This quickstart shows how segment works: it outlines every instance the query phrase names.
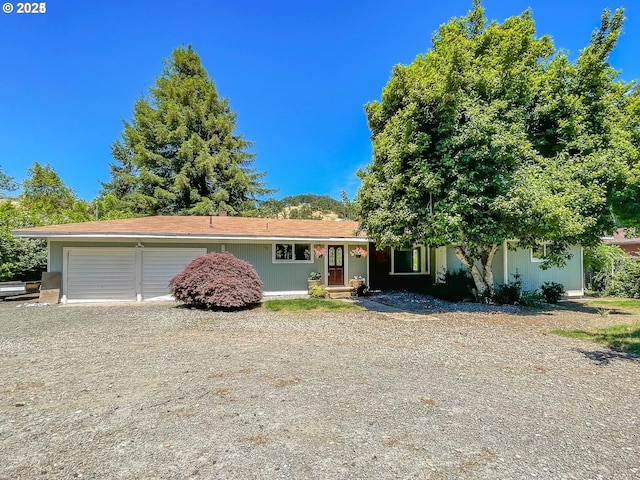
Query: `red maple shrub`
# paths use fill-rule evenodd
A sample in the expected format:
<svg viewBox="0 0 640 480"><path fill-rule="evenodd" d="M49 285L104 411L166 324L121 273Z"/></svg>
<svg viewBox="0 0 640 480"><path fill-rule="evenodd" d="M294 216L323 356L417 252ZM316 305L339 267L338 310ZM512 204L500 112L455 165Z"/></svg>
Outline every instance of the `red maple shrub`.
<svg viewBox="0 0 640 480"><path fill-rule="evenodd" d="M186 304L201 308L238 309L253 306L261 301L263 284L253 266L245 261L239 259L230 253L219 253L213 252L195 259L170 281L169 287L173 296Z"/></svg>

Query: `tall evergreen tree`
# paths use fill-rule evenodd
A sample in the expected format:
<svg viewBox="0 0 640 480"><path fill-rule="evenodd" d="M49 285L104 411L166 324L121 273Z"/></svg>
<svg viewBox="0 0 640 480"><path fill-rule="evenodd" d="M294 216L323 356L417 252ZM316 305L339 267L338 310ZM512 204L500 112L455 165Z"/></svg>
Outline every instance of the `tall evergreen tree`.
<svg viewBox="0 0 640 480"><path fill-rule="evenodd" d="M103 184L102 196L113 194L120 201L119 210L139 215L172 214L193 215L226 212L234 216L255 207L256 197L270 192L260 180L266 173L258 173L251 167L255 154L246 151L252 144L236 133L236 114L231 111L227 98L220 98L213 81L209 77L196 52L190 46L175 48L162 73L149 90L150 96L136 100L132 122L124 122L123 138L112 145L112 156L118 162L111 165L111 181Z"/></svg>

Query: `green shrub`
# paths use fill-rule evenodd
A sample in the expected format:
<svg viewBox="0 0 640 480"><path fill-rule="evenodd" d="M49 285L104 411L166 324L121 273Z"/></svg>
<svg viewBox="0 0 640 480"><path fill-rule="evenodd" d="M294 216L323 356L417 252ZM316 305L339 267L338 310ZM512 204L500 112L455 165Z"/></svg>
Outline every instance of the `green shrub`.
<svg viewBox="0 0 640 480"><path fill-rule="evenodd" d="M546 282L541 286L542 296L544 301L550 304L557 304L565 290L564 285L554 282Z"/></svg>
<svg viewBox="0 0 640 480"><path fill-rule="evenodd" d="M587 289L597 292L603 292L607 293L611 286L613 276L624 267L624 265L630 261L630 255L622 250L619 246L601 243L584 249L584 257L585 281Z"/></svg>
<svg viewBox="0 0 640 480"><path fill-rule="evenodd" d="M456 302L467 300L474 299L474 282L468 270L462 269L455 271L447 270L440 277L440 283L435 284L431 289L431 293L434 297L449 301Z"/></svg>
<svg viewBox="0 0 640 480"><path fill-rule="evenodd" d="M521 276L517 271L513 276L513 281L498 286L491 297L491 300L496 303L502 305L515 305L520 303L522 290L522 285Z"/></svg>
<svg viewBox="0 0 640 480"><path fill-rule="evenodd" d="M513 281L498 286L490 298L490 300L497 304L504 305L513 305L532 306L538 303L541 298L540 292L536 290L523 290L521 276L517 270L513 277Z"/></svg>
<svg viewBox="0 0 640 480"><path fill-rule="evenodd" d="M620 270L613 275L611 283L610 293L615 296L619 296L631 298L640 298L640 260L635 258L625 263Z"/></svg>
<svg viewBox="0 0 640 480"><path fill-rule="evenodd" d="M518 304L522 306L533 306L537 305L540 301L542 297L541 293L537 290L522 290Z"/></svg>
<svg viewBox="0 0 640 480"><path fill-rule="evenodd" d="M324 298L327 296L327 292L325 287L323 286L317 285L313 285L309 287L308 291L309 295L313 298Z"/></svg>

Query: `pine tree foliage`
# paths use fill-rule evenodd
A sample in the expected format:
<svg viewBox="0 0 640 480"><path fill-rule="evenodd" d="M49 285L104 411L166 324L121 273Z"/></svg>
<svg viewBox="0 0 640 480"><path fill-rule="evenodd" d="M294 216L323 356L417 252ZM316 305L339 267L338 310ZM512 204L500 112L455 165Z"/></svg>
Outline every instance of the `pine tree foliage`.
<svg viewBox="0 0 640 480"><path fill-rule="evenodd" d="M603 12L601 26L593 32L592 40L573 63L564 51L556 51L550 36L537 37L530 9L501 23L487 21L480 0L475 0L469 15L445 23L433 37L431 49L407 66L397 65L379 100L365 106L373 143L373 160L359 175L363 182L355 202L368 236L382 246L406 246L418 243L433 246L454 245L459 260L471 270L478 293L493 289L492 263L498 248L507 240L518 239L520 248L543 242L555 243L544 266L563 264L568 259L569 245L597 243L601 234L613 228L612 199L617 191L622 199L627 185L638 167L638 145L632 129L633 85L618 81L616 72L607 61L621 33L624 19L622 10Z"/></svg>
<svg viewBox="0 0 640 480"><path fill-rule="evenodd" d="M228 100L219 96L213 81L209 77L196 52L189 46L176 48L165 64L163 72L150 89L149 97L136 100L132 122L124 122L123 138L112 145L112 156L118 162L111 165L111 181L103 184L103 196L111 194L121 201L117 211L141 215L172 214L195 215L224 212L235 215L255 207L256 197L270 192L260 180L266 174L257 172L251 167L255 154L247 151L252 144L236 133L236 114L231 111Z"/></svg>

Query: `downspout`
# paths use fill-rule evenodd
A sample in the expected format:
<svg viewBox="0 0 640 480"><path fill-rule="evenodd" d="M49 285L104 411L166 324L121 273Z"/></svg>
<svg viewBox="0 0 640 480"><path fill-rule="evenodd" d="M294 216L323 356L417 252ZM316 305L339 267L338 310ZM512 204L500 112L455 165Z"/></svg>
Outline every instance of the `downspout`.
<svg viewBox="0 0 640 480"><path fill-rule="evenodd" d="M349 268L350 270L349 263L349 248L348 243L344 243L343 260L343 286L347 286L349 281L349 272L350 274Z"/></svg>
<svg viewBox="0 0 640 480"><path fill-rule="evenodd" d="M503 242L503 284L507 284L508 282L508 254L507 241L506 238Z"/></svg>
<svg viewBox="0 0 640 480"><path fill-rule="evenodd" d="M367 253L366 274L366 278L369 285L369 287L371 287L370 270L370 242L367 242Z"/></svg>
<svg viewBox="0 0 640 480"><path fill-rule="evenodd" d="M584 256L583 258L584 253L584 249L581 245L580 249L581 251L580 259L581 275L581 296L584 296L584 279L585 281L584 272Z"/></svg>

